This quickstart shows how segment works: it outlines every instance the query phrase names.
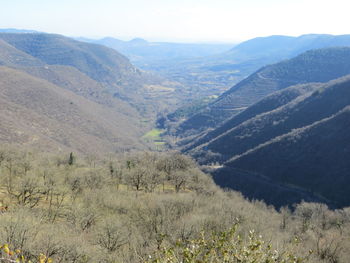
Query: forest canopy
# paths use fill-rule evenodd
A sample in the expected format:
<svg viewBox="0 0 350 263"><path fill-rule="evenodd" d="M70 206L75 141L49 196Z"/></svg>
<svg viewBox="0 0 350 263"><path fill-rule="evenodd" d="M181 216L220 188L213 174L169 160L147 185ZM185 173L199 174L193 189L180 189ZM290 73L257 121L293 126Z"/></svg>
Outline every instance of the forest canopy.
<svg viewBox="0 0 350 263"><path fill-rule="evenodd" d="M176 152L164 153L145 152L120 154L102 157L93 155L81 156L71 153L52 155L43 155L39 153L15 150L3 147L0 152L1 191L0 240L4 262L17 254L7 254L6 246L11 251L20 251L18 255L33 262L211 262L264 262L343 262L348 257L350 214L348 209L331 211L325 205L313 203L302 203L291 209L286 207L278 211L260 201L250 201L245 199L238 192L224 191L216 186L208 175L204 174L193 160Z"/></svg>

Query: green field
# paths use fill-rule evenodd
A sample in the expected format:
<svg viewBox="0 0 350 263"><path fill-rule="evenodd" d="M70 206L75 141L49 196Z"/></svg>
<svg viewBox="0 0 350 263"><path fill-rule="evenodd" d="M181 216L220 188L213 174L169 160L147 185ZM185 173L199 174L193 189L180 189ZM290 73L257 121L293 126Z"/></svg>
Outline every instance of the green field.
<svg viewBox="0 0 350 263"><path fill-rule="evenodd" d="M165 144L165 142L162 138L161 136L164 132L164 130L160 129L153 129L151 130L142 136L142 137L145 141L149 143L153 143L157 150L161 150Z"/></svg>
<svg viewBox="0 0 350 263"><path fill-rule="evenodd" d="M165 130L157 129L153 129L142 136L144 137L142 138L153 140L161 140L161 135L164 131Z"/></svg>

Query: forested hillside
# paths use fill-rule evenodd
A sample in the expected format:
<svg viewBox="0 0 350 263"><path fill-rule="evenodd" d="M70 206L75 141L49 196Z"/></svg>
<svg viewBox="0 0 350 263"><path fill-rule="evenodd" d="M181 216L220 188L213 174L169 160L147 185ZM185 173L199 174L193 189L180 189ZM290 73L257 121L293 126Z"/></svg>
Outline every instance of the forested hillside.
<svg viewBox="0 0 350 263"><path fill-rule="evenodd" d="M269 141L233 158L225 164L234 169L222 173L218 171L215 178L218 183L227 186L237 187L244 193L254 198L262 198L269 203L280 205L297 202L303 199L315 200L326 203L334 207L341 207L348 206L350 202L348 194L349 176L349 144L350 110L349 105L334 115L316 122L308 126L298 129ZM284 193L283 189L279 191L273 190L277 184L285 185L295 190L295 195L291 197ZM244 184L250 183L249 189L256 187L252 193L242 185L243 176L247 178ZM270 187L256 182L262 177L262 181L266 180L271 182ZM236 173L240 179L235 179Z"/></svg>
<svg viewBox="0 0 350 263"><path fill-rule="evenodd" d="M175 262L184 257L190 262L201 260L205 262L220 262L229 257L233 263L243 259L260 262L278 257L278 262L344 262L348 259L349 235L349 209L331 211L323 204L300 203L292 211L285 207L279 212L261 202L248 202L237 192L223 191L217 187L207 175L202 173L192 160L177 153L158 154L154 153L137 153L125 155L110 155L102 158L92 155L81 156L74 153L62 155L41 154L36 152L19 151L2 147L0 153L1 190L0 195L0 243L5 245L1 250L2 257L9 259L19 256L36 263L38 258L46 262Z"/></svg>
<svg viewBox="0 0 350 263"><path fill-rule="evenodd" d="M213 139L207 142L203 149L205 152L209 151L222 154L221 162L229 159L233 156L241 154L246 151L271 139L286 133L294 129L304 127L338 112L350 104L349 87L349 77L345 77L336 81L332 81L322 86L317 85L313 88L311 83L310 92L303 94L288 102L274 109L261 113L257 112L254 116L245 120L241 123L235 124L233 120L237 120L238 116L229 121L222 126L223 132ZM278 102L280 95L283 95L287 92L283 92L275 95L274 96ZM260 103L251 107L250 111L258 107ZM303 90L304 86L294 88ZM262 102L266 102L265 98Z"/></svg>
<svg viewBox="0 0 350 263"><path fill-rule="evenodd" d="M280 91L275 92L263 98L263 99L249 107L240 113L234 116L216 128L204 133L201 135L192 139L188 143L183 146L183 151L190 151L198 146L208 144L214 139L229 132L232 128L238 126L246 121L262 114L268 112L272 111L290 102L300 96L307 93L315 90L321 86L322 84L311 83L313 84L303 84L289 87Z"/></svg>
<svg viewBox="0 0 350 263"><path fill-rule="evenodd" d="M0 50L1 78L0 92L2 103L2 110L1 142L19 143L27 147L38 147L42 149L59 150L68 149L81 152L85 151L110 152L132 149L141 149L147 147L142 137L152 127L158 112L166 108L171 109L177 103L176 86L161 78L142 71L131 65L128 59L114 50L99 45L80 42L60 35L37 33L0 33Z"/></svg>
<svg viewBox="0 0 350 263"><path fill-rule="evenodd" d="M71 67L78 71L99 84L99 88L93 91L97 93L108 93L115 98L119 98L130 103L134 107L144 114L157 109L163 105L157 98L161 97L162 101L173 102L167 97L173 90L173 86L161 86L167 81L163 79L142 71L134 67L127 58L114 50L100 45L81 42L59 35L47 34L41 33L19 34L1 33L0 38L7 51L2 59L1 64L24 70L30 73L33 71L36 76L46 78L50 81L54 81L58 84L59 79L50 76L47 71L56 73L63 78L68 78L75 74L69 74ZM154 93L153 86L159 87L159 93ZM60 81L64 86L67 81L64 79ZM26 64L29 59L32 64ZM56 66L60 66L58 71L57 73ZM17 56L19 59L12 59ZM80 76L75 78L80 80Z"/></svg>
<svg viewBox="0 0 350 263"><path fill-rule="evenodd" d="M306 199L322 201L335 206L348 206L350 201L342 190L348 179L347 172L350 168L348 161L349 122L348 107L350 103L350 81L348 76L325 84L295 86L272 95L252 106L226 123L222 126L199 139L197 143L203 142L200 146L189 148L191 154L201 162L207 164L217 162L224 164L224 168L218 170L215 174L214 178L219 185L233 187L254 198L261 198L276 205L292 204L298 200ZM294 192L294 196L283 195L277 198L275 194L282 195L284 191L291 192L301 190L300 196ZM286 95L295 93L296 90L300 94L293 99L286 99ZM277 185L281 185L281 192L266 190ZM264 108L266 104L270 105L270 109ZM276 107L281 102L286 103ZM253 111L257 114L249 114Z"/></svg>
<svg viewBox="0 0 350 263"><path fill-rule="evenodd" d="M44 80L33 77L23 72L5 67L0 67L0 114L1 118L0 135L2 143L18 144L26 148L39 148L45 151L73 150L81 152L95 152L114 151L118 149L142 148L142 144L137 139L143 134L139 131L138 112L127 105L125 107L128 111L128 115L122 112L118 112L108 107L87 99L72 92L50 83Z"/></svg>
<svg viewBox="0 0 350 263"><path fill-rule="evenodd" d="M187 134L198 134L199 132L209 128L214 128L218 125L264 97L274 92L288 87L293 85L312 82L324 82L346 75L350 73L350 48L344 47L342 48L335 48L321 49L308 51L292 59L283 61L273 65L265 66L236 85L224 93L216 100L200 111L179 124L176 130L176 135L183 136Z"/></svg>

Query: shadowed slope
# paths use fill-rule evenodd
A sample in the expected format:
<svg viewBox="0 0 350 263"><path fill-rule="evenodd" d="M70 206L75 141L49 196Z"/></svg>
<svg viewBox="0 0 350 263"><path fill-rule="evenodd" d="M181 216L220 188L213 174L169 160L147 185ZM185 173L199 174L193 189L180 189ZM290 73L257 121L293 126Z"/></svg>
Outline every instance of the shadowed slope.
<svg viewBox="0 0 350 263"><path fill-rule="evenodd" d="M215 172L214 176L218 184L243 191L246 195L255 198L260 198L277 205L290 204L301 199L307 199L327 202L335 207L350 205L350 200L347 193L349 189L345 186L349 184L350 156L350 122L350 77L348 76L325 84L312 93L300 96L284 106L251 119L234 128L211 142L206 146L213 151L218 150L222 156L222 160L230 160L225 163L223 168Z"/></svg>
<svg viewBox="0 0 350 263"><path fill-rule="evenodd" d="M207 132L195 139L190 143L184 147L183 151L188 151L203 144L207 144L216 138L226 133L233 128L261 114L269 112L278 108L290 102L300 96L316 89L322 85L320 84L304 84L290 87L280 91L274 93L264 98L260 101L247 108L247 109L236 115L219 126L217 128Z"/></svg>
<svg viewBox="0 0 350 263"><path fill-rule="evenodd" d="M263 199L268 203L278 206L295 203L303 200L324 202L334 207L340 207L349 206L350 202L349 194L350 186L349 168L350 148L349 144L350 138L350 108L346 107L333 116L326 118L311 125L293 131L270 141L251 150L240 156L236 157L227 163L225 168L217 170L214 174L214 179L220 185L238 190L248 197L258 199Z"/></svg>
<svg viewBox="0 0 350 263"><path fill-rule="evenodd" d="M224 121L266 96L274 92L293 85L311 82L324 82L346 75L350 73L350 48L345 47L343 48L333 48L314 50L306 52L292 59L288 60L272 65L264 67L236 85L222 95L204 110L186 120L178 126L177 135L192 133L197 133L211 127L215 127Z"/></svg>

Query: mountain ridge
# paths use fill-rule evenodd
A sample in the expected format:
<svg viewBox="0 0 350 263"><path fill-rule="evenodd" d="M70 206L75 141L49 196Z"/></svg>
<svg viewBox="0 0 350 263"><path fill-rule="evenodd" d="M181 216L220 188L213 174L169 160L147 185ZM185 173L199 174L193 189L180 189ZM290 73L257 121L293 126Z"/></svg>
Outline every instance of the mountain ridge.
<svg viewBox="0 0 350 263"><path fill-rule="evenodd" d="M292 59L263 67L225 92L216 100L207 106L207 108L195 114L180 124L177 128L177 135L184 134L198 133L206 129L215 127L218 125L264 97L274 92L288 87L294 85L311 82L325 82L345 75L350 73L350 47L343 47L341 48L331 48L314 50L308 51Z"/></svg>
<svg viewBox="0 0 350 263"><path fill-rule="evenodd" d="M322 201L334 207L343 207L349 205L350 199L346 196L343 187L350 180L348 176L350 152L349 144L350 112L350 75L317 86L315 90L300 96L288 103L276 109L253 118L233 128L210 142L205 146L204 151L213 151L208 160L218 160L223 163L223 167L213 172L213 176L217 183L223 187L231 187L236 190L242 191L247 197L263 199L267 202L279 206L287 205L306 199L313 201ZM275 194L273 189L275 184L283 186ZM248 132L242 126L252 125ZM294 190L299 188L304 190L300 192ZM222 154L221 158L214 154ZM292 198L292 191L296 195ZM201 157L200 153L196 158Z"/></svg>
<svg viewBox="0 0 350 263"><path fill-rule="evenodd" d="M3 112L2 118L7 119L9 124L7 127L11 127L14 129L9 133L5 134L1 137L11 136L11 134L21 134L25 137L38 138L34 141L41 147L40 139L53 141L62 148L69 148L83 153L87 148L91 152L103 152L103 149L111 151L115 151L118 147L117 143L119 140L119 148L143 148L137 140L143 133L136 133L138 124L122 114L112 111L101 105L86 99L68 90L63 89L44 80L36 78L25 73L5 67L0 67L1 83L1 88L0 92L3 103L7 105ZM5 115L13 116L13 119L8 119ZM21 143L29 143L28 140ZM16 89L11 88L16 85ZM14 115L16 112L22 113ZM26 115L26 119L22 118Z"/></svg>
<svg viewBox="0 0 350 263"><path fill-rule="evenodd" d="M164 79L140 70L131 65L128 59L114 50L100 45L80 42L58 35L39 33L0 33L0 64L2 68L3 85L7 79L12 79L13 92L20 92L15 88L17 84L24 88L25 84L34 97L24 96L24 93L17 94L18 98L31 100L40 95L35 90L45 86L50 87L51 91L55 89L58 93L57 97L62 99L62 95L75 98L73 104L66 103L67 107L61 109L63 118L69 118L74 113L64 109L71 109L79 100L82 119L86 131L93 130L99 130L101 134L107 134L103 140L95 138L95 140L100 140L100 146L95 145L95 149L100 152L134 148L140 149L149 147L143 142L142 135L150 129L158 111L166 107L171 107L177 103L176 86ZM69 149L81 151L90 147L86 136L96 136L96 132L88 135L84 130L73 127L75 123L79 123L78 119L64 128L79 142ZM47 120L41 113L49 113L51 109L49 104L41 104L42 112L32 112L37 121L40 115ZM53 118L54 120L46 122L48 126L52 125L58 131L57 119ZM96 113L89 111L94 106L101 115L100 119L96 119ZM69 141L64 133L57 133L57 139L62 138ZM38 131L45 126L45 122L39 122ZM8 126L15 128L16 124L8 120ZM95 128L93 120L100 124L101 128ZM76 134L80 134L80 139L72 135L74 130ZM18 83L13 80L14 76L19 76ZM20 102L26 107L26 100ZM104 116L110 116L109 123ZM21 115L16 117L20 123ZM46 92L47 99L51 96ZM116 144L115 141L119 141L121 145ZM51 138L49 141L56 145ZM58 106L58 100L54 104ZM64 143L59 146L63 148ZM28 131L35 132L28 128ZM26 115L29 120L30 115ZM94 137L89 137L93 141Z"/></svg>
<svg viewBox="0 0 350 263"><path fill-rule="evenodd" d="M337 150L332 146L339 136L342 144L349 138L348 131L350 116L350 107L348 106L331 116L318 121L308 126L297 129L273 139L250 150L240 156L236 156L226 163L228 170L231 167L241 169L248 172L252 167L252 162L254 162L254 169L253 173L257 172L268 179L272 183L271 187L260 190L263 185L251 178L246 178L251 184L250 188L255 188L257 189L253 192L243 185L242 179L244 178L239 172L219 171L214 172L214 180L222 186L227 186L240 191L248 197L262 199L271 204L278 206L290 205L305 200L325 203L332 207L337 208L348 206L350 201L346 194L349 190L347 186L349 178L346 176L349 168L345 160L349 155L349 148L345 147ZM294 198L282 191L277 193L273 185L280 184L284 186L292 185L295 189L303 189L305 190L295 192ZM305 151L304 155L291 155L292 150L302 146ZM264 166L256 157L264 155ZM331 158L331 156L342 156L341 160ZM308 164L301 165L303 160L307 159ZM322 138L322 142L321 146L316 140L320 140ZM282 147L288 150L283 154ZM271 155L274 151L279 153ZM309 158L314 154L315 158ZM279 146L279 151L275 150ZM248 163L251 168L247 168ZM269 169L268 173L265 169Z"/></svg>

